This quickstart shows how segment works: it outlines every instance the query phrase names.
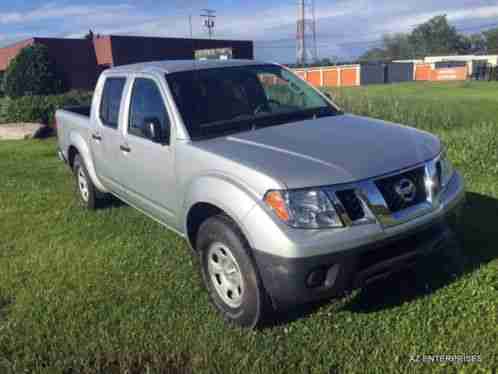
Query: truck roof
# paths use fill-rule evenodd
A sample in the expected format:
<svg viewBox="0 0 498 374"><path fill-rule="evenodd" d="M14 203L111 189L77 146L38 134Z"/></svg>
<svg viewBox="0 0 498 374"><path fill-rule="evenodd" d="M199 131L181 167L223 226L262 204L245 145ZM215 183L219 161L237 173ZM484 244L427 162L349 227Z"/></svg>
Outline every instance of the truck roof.
<svg viewBox="0 0 498 374"><path fill-rule="evenodd" d="M222 67L226 67L245 66L267 64L269 63L253 60L236 59L238 60L169 60L149 62L140 63L115 67L112 68L105 71L106 74L117 72L122 73L134 73L155 71L159 71L166 74L184 71L188 71Z"/></svg>

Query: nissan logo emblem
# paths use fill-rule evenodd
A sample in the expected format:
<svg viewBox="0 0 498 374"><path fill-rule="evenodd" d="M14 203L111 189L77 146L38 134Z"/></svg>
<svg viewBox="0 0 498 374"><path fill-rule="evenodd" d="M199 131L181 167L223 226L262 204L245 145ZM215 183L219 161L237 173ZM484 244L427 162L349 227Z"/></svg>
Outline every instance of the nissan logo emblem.
<svg viewBox="0 0 498 374"><path fill-rule="evenodd" d="M411 180L407 178L402 178L402 179L395 183L394 188L395 191L405 203L409 203L413 201L415 199L416 195L416 187L412 180Z"/></svg>

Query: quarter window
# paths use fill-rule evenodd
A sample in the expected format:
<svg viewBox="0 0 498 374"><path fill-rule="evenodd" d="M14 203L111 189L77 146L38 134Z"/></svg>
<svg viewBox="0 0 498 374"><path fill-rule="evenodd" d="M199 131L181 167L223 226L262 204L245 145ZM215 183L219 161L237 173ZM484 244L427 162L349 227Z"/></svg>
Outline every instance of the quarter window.
<svg viewBox="0 0 498 374"><path fill-rule="evenodd" d="M100 119L104 125L113 128L117 128L118 124L121 100L126 80L125 78L109 78L105 81L100 108Z"/></svg>
<svg viewBox="0 0 498 374"><path fill-rule="evenodd" d="M128 127L128 133L140 137L147 138L144 127L146 124L147 120L154 119L160 122L161 128L164 133L167 133L170 125L168 116L162 96L155 82L149 79L137 78L134 83L131 101L129 122Z"/></svg>

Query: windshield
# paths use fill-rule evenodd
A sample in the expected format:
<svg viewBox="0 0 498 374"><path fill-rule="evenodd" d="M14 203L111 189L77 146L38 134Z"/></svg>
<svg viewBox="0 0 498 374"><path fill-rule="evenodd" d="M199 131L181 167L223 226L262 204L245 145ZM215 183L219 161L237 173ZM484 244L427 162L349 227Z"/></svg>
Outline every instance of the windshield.
<svg viewBox="0 0 498 374"><path fill-rule="evenodd" d="M243 131L319 117L335 115L339 113L337 109L330 105L321 95L292 73L287 70L275 65L256 65L205 69L167 74L166 78L186 127L193 140L224 135L231 133Z"/></svg>

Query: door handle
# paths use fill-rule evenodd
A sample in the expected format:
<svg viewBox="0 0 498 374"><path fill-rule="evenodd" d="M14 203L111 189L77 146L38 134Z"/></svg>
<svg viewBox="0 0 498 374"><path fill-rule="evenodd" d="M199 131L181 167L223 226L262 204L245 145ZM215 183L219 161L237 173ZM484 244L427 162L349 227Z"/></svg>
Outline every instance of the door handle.
<svg viewBox="0 0 498 374"><path fill-rule="evenodd" d="M120 149L125 152L127 153L131 152L131 148L125 145L120 145Z"/></svg>
<svg viewBox="0 0 498 374"><path fill-rule="evenodd" d="M92 138L95 140L101 141L102 139L102 138L100 135L96 134L92 134Z"/></svg>

